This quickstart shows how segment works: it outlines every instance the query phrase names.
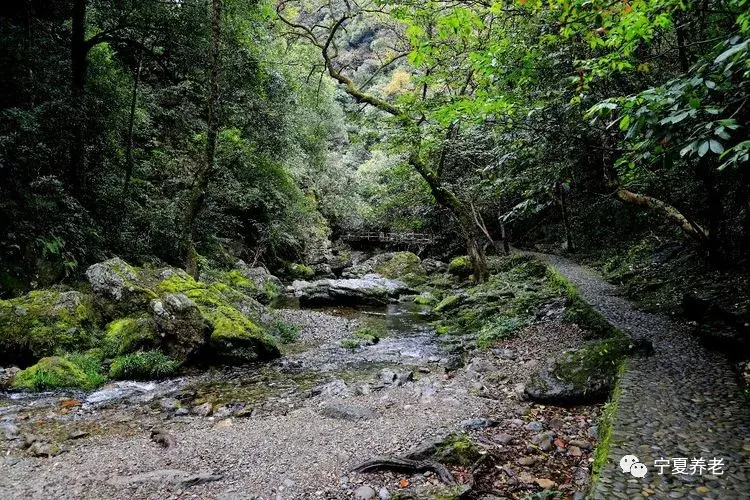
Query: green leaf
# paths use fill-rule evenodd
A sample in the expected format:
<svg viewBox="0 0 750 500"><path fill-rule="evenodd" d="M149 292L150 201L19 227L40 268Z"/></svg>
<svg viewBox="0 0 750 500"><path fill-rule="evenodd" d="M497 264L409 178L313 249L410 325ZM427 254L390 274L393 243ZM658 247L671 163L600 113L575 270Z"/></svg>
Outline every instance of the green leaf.
<svg viewBox="0 0 750 500"><path fill-rule="evenodd" d="M625 115L620 122L619 127L621 131L624 131L628 129L630 124L631 118L630 120L630 115Z"/></svg>
<svg viewBox="0 0 750 500"><path fill-rule="evenodd" d="M711 151L712 151L717 154L720 154L724 152L724 148L722 144L718 141L710 138L709 142Z"/></svg>
<svg viewBox="0 0 750 500"><path fill-rule="evenodd" d="M740 44L734 46L727 50L721 54L715 59L714 63L717 64L727 59L733 55L741 51L746 49L748 44L747 40Z"/></svg>
<svg viewBox="0 0 750 500"><path fill-rule="evenodd" d="M699 156L702 157L708 152L709 148L709 141L705 141L701 143L699 148L698 151Z"/></svg>

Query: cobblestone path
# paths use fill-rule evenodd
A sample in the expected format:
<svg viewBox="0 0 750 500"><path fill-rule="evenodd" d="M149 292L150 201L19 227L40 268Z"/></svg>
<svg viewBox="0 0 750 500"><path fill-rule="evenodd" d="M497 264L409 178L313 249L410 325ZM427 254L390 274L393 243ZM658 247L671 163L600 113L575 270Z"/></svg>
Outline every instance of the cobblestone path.
<svg viewBox="0 0 750 500"><path fill-rule="evenodd" d="M608 462L591 494L594 499L686 498L737 499L750 499L750 405L744 400L729 362L720 354L706 350L683 327L665 316L636 311L629 302L618 295L615 287L590 270L558 256L544 256L551 265L577 287L582 297L620 330L636 338L649 338L653 344L656 353L650 357L631 358L621 381L621 395L613 426L612 441ZM649 468L645 478L636 478L621 471L618 461L627 454L635 455ZM690 476L692 459L723 460L723 474L717 469ZM674 458L687 460L686 474L673 474ZM661 476L654 460L673 459Z"/></svg>

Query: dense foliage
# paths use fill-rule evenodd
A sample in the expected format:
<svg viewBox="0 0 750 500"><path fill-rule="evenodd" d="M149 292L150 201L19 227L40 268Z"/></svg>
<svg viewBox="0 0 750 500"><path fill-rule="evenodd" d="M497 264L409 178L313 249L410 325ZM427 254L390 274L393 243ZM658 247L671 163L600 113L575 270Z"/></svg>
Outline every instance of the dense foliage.
<svg viewBox="0 0 750 500"><path fill-rule="evenodd" d="M486 277L485 250L498 251L505 230L515 243L549 243L591 251L603 241L625 243L652 231L674 239L674 226L710 264L719 266L747 263L750 252L750 143L747 132L750 17L745 0L609 2L519 0L515 2L373 0L320 2L280 1L32 0L2 6L0 122L0 262L0 284L5 295L76 276L86 264L116 253L134 262L157 260L187 267L241 258L280 269L308 260L325 242L355 228L435 232L445 253L466 253L478 279Z"/></svg>

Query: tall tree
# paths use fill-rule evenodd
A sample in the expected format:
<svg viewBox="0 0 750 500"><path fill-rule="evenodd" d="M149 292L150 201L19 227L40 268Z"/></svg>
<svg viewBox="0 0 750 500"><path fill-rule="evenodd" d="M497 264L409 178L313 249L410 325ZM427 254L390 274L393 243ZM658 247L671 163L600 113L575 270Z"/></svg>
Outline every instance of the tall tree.
<svg viewBox="0 0 750 500"><path fill-rule="evenodd" d="M212 0L211 37L211 55L207 105L207 123L205 157L203 162L196 174L194 184L189 196L184 228L184 265L187 272L197 279L199 273L195 243L197 220L204 203L209 184L215 170L216 158L216 143L219 126L217 115L217 109L220 87L219 77L220 67L221 35L221 22L222 0Z"/></svg>

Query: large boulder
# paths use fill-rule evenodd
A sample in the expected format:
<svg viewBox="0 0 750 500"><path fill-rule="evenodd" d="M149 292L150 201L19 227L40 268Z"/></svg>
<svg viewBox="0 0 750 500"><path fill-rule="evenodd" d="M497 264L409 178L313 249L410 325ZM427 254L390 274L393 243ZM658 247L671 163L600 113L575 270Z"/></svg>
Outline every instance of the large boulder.
<svg viewBox="0 0 750 500"><path fill-rule="evenodd" d="M151 290L146 282L147 277L142 269L134 268L118 257L92 265L88 268L85 274L90 284L95 297L97 306L103 313L106 318L111 319L126 316L145 310L153 299L157 298L156 294Z"/></svg>
<svg viewBox="0 0 750 500"><path fill-rule="evenodd" d="M390 299L414 292L411 288L402 281L388 279L376 274L368 274L361 278L349 279L325 279L312 282L302 281L295 281L292 285L295 294L299 299L301 305L320 305L339 304L356 305L360 304L379 305L387 304Z"/></svg>
<svg viewBox="0 0 750 500"><path fill-rule="evenodd" d="M263 305L236 289L221 283L208 284L196 281L180 270L172 270L167 277L155 287L158 293L182 294L193 302L202 317L209 325L209 335L206 347L202 352L207 361L216 361L238 363L272 358L280 356L280 352L273 338L269 333L274 318Z"/></svg>
<svg viewBox="0 0 750 500"><path fill-rule="evenodd" d="M153 300L151 304L152 317L157 331L162 339L161 350L176 359L184 361L195 358L206 345L212 335L212 326L201 311L195 302L183 293L168 293L161 298Z"/></svg>
<svg viewBox="0 0 750 500"><path fill-rule="evenodd" d="M376 255L359 264L353 265L342 272L342 278L361 278L369 274L378 274L386 278L397 279L413 285L424 282L426 278L426 272L419 257L411 252L390 252Z"/></svg>
<svg viewBox="0 0 750 500"><path fill-rule="evenodd" d="M231 271L221 271L209 270L201 274L200 280L209 284L216 283L222 283L236 289L262 303L268 303L281 294L283 287L281 280L277 277L273 275L264 267L251 267L242 260L238 260Z"/></svg>
<svg viewBox="0 0 750 500"><path fill-rule="evenodd" d="M649 354L654 350L648 340L636 340L621 336L616 337L589 343L578 349L564 351L557 359L551 360L530 378L524 389L525 394L533 400L545 404L571 405L605 400L614 386L620 364L625 356L638 353Z"/></svg>
<svg viewBox="0 0 750 500"><path fill-rule="evenodd" d="M115 355L124 355L138 350L156 348L180 362L201 361L244 362L280 356L274 340L268 333L275 319L272 313L251 295L275 294L280 282L264 270L247 266L240 260L235 270L228 272L210 271L204 274L206 281L197 281L182 270L173 268L134 268L118 258L93 265L86 273L97 301L112 321L107 327L105 338L108 351L116 350Z"/></svg>
<svg viewBox="0 0 750 500"><path fill-rule="evenodd" d="M16 363L23 366L32 363L40 358L54 354L58 350L82 350L92 346L97 330L98 316L91 296L77 291L61 291L51 289L45 290L33 291L23 297L0 301L0 363Z"/></svg>

